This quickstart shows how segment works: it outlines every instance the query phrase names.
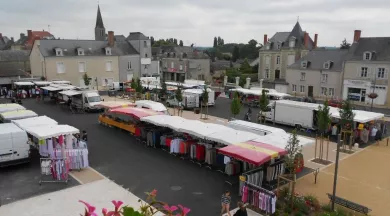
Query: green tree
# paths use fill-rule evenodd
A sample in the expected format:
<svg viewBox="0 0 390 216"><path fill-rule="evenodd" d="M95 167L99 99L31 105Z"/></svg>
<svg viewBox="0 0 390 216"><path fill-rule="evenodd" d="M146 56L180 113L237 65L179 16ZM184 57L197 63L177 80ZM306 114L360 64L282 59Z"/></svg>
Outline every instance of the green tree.
<svg viewBox="0 0 390 216"><path fill-rule="evenodd" d="M143 88L141 82L139 78L137 78L136 83L136 92L138 93L142 93Z"/></svg>
<svg viewBox="0 0 390 216"><path fill-rule="evenodd" d="M224 39L221 39L221 44L223 47L224 43Z"/></svg>
<svg viewBox="0 0 390 216"><path fill-rule="evenodd" d="M84 84L87 88L91 83L91 79L93 79L87 75L89 74L85 73L84 72L83 78Z"/></svg>
<svg viewBox="0 0 390 216"><path fill-rule="evenodd" d="M237 46L235 46L233 52L232 57L232 61L235 62L240 58L240 54L239 47Z"/></svg>
<svg viewBox="0 0 390 216"><path fill-rule="evenodd" d="M150 36L151 46L153 46L155 42L153 35L151 38Z"/></svg>
<svg viewBox="0 0 390 216"><path fill-rule="evenodd" d="M222 45L222 40L220 36L218 36L217 40L217 44L218 46L222 46L223 44Z"/></svg>
<svg viewBox="0 0 390 216"><path fill-rule="evenodd" d="M262 92L259 102L260 113L259 118L260 116L259 120L261 124L262 122L263 116L262 118L263 111L264 112L266 112L268 107L267 107L269 103L269 100L267 96L268 91L264 89L263 88ZM264 123L265 123L265 119L263 122Z"/></svg>
<svg viewBox="0 0 390 216"><path fill-rule="evenodd" d="M238 93L236 92L235 91L233 99L231 103L231 110L233 117L234 117L240 113L241 109L241 105L238 97Z"/></svg>
<svg viewBox="0 0 390 216"><path fill-rule="evenodd" d="M318 155L320 160L323 160L324 148L324 140L326 132L329 128L331 121L331 116L329 111L330 109L328 105L328 101L326 99L323 105L318 107L317 118L317 124L318 130L320 133L320 139L319 148L320 150ZM317 149L314 150L317 152Z"/></svg>
<svg viewBox="0 0 390 216"><path fill-rule="evenodd" d="M294 129L291 134L288 141L286 146L285 149L287 152L287 154L285 158L285 163L286 167L289 171L291 180L296 181L296 164L297 158L300 158L301 154L302 149L298 142L300 142L298 138L297 131L298 130ZM293 205L293 199L295 192L295 184L293 184L291 194L291 205Z"/></svg>
<svg viewBox="0 0 390 216"><path fill-rule="evenodd" d="M178 102L182 102L183 98L182 93L182 88L179 86L175 92L175 97Z"/></svg>
<svg viewBox="0 0 390 216"><path fill-rule="evenodd" d="M177 39L175 38L173 42L176 46L178 43Z"/></svg>
<svg viewBox="0 0 390 216"><path fill-rule="evenodd" d="M344 100L342 103L341 109L339 109L340 120L339 122L341 129L341 133L343 141L343 147L345 150L345 144L350 141L349 139L352 134L352 129L353 121L355 116L355 112L354 114L353 111L352 105L349 100ZM350 143L350 150L352 146L352 143Z"/></svg>
<svg viewBox="0 0 390 216"><path fill-rule="evenodd" d="M204 113L205 115L205 119L209 118L208 117L208 108L209 98L209 94L207 85L204 85L204 88L201 96L202 98L202 107L206 107L206 113ZM202 113L203 115L203 112Z"/></svg>
<svg viewBox="0 0 390 216"><path fill-rule="evenodd" d="M166 85L164 77L162 77L161 82L160 98L165 98L165 97L167 94L167 85Z"/></svg>
<svg viewBox="0 0 390 216"><path fill-rule="evenodd" d="M217 43L217 37L214 37L213 47L216 48L218 44Z"/></svg>
<svg viewBox="0 0 390 216"><path fill-rule="evenodd" d="M130 88L136 90L137 84L134 78L132 78L130 87L132 87Z"/></svg>
<svg viewBox="0 0 390 216"><path fill-rule="evenodd" d="M253 71L253 70L249 63L247 59L246 58L243 62L242 64L241 62L240 69L241 74L245 74L252 73Z"/></svg>
<svg viewBox="0 0 390 216"><path fill-rule="evenodd" d="M351 45L350 42L349 44L345 38L344 39L340 45L340 49L349 49Z"/></svg>
<svg viewBox="0 0 390 216"><path fill-rule="evenodd" d="M179 46L183 47L183 41L181 40L180 39Z"/></svg>

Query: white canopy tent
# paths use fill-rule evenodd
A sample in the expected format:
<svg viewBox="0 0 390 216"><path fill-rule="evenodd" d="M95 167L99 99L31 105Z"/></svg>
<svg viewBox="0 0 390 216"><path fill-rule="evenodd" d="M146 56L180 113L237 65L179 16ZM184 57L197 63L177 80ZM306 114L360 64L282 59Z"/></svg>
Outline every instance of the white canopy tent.
<svg viewBox="0 0 390 216"><path fill-rule="evenodd" d="M242 131L236 130L231 128L227 128L227 129L210 134L206 136L206 139L227 145L231 145L240 143L256 139L260 137L259 135L253 133Z"/></svg>
<svg viewBox="0 0 390 216"><path fill-rule="evenodd" d="M258 138L253 140L253 141L267 144L284 149L287 146L290 135L289 133L281 134L274 134L272 133L265 136L261 136ZM303 137L304 136L298 136L299 144L300 145L304 147L304 146L311 145L315 143L315 140Z"/></svg>
<svg viewBox="0 0 390 216"><path fill-rule="evenodd" d="M9 103L11 104L0 104L0 113L8 112L18 110L25 110L25 107L22 106L18 104L14 103Z"/></svg>
<svg viewBox="0 0 390 216"><path fill-rule="evenodd" d="M178 130L181 132L187 133L200 138L207 139L208 134L209 135L217 132L226 130L227 128L226 126L217 124L210 123L206 123L199 121L196 121L192 122L188 122L188 124L184 124L183 127Z"/></svg>
<svg viewBox="0 0 390 216"><path fill-rule="evenodd" d="M79 131L78 129L68 125L45 125L47 126L33 127L29 127L25 129L25 130L33 136L39 139L45 139L62 135L66 135L79 133Z"/></svg>
<svg viewBox="0 0 390 216"><path fill-rule="evenodd" d="M186 119L183 118L178 116L160 115L153 115L155 116L150 116L141 118L140 120L146 122L159 126L163 127L167 127L173 129L173 130L177 130Z"/></svg>
<svg viewBox="0 0 390 216"><path fill-rule="evenodd" d="M383 118L384 118L384 114L380 113L366 111L360 110L353 110L354 115L355 113L354 120L355 122L364 123L366 123L372 121L379 120ZM330 107L330 109L329 111L331 115L331 117L335 118L340 119L340 115L339 110L338 108Z"/></svg>
<svg viewBox="0 0 390 216"><path fill-rule="evenodd" d="M56 125L59 123L53 119L46 116L37 116L39 117L35 117L24 119L16 120L12 120L12 122L24 130L26 130L26 128L34 127L38 127L50 125Z"/></svg>
<svg viewBox="0 0 390 216"><path fill-rule="evenodd" d="M34 86L35 84L31 82L15 82L13 83L17 86Z"/></svg>
<svg viewBox="0 0 390 216"><path fill-rule="evenodd" d="M45 81L34 81L34 84L38 86L42 86L49 85L53 82Z"/></svg>
<svg viewBox="0 0 390 216"><path fill-rule="evenodd" d="M71 97L71 96L80 95L82 94L82 92L71 90L65 90L67 91L62 91L58 93L64 95Z"/></svg>
<svg viewBox="0 0 390 216"><path fill-rule="evenodd" d="M40 88L48 91L62 91L62 89L59 89L52 86L44 86L46 87L42 87Z"/></svg>
<svg viewBox="0 0 390 216"><path fill-rule="evenodd" d="M1 119L3 119L5 121L9 121L13 120L22 119L33 117L39 116L36 113L30 110L17 110L15 111L5 112L0 114Z"/></svg>
<svg viewBox="0 0 390 216"><path fill-rule="evenodd" d="M62 80L53 80L52 83L55 84L69 84L70 86L71 82L70 81Z"/></svg>

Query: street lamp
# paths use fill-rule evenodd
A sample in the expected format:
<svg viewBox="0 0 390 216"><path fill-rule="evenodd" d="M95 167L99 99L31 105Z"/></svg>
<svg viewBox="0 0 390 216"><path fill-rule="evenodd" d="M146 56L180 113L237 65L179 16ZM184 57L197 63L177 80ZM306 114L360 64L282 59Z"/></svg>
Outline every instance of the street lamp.
<svg viewBox="0 0 390 216"><path fill-rule="evenodd" d="M332 198L331 203L332 201L331 208L333 212L334 210L335 204L336 190L337 186L338 170L339 158L340 146L343 141L342 139L341 141L341 132L338 136L337 147L336 155L335 170L334 178L333 189Z"/></svg>
<svg viewBox="0 0 390 216"><path fill-rule="evenodd" d="M371 112L373 108L373 101L376 97L377 98L378 95L375 93L376 83L377 74L375 74L374 77L374 83L373 87L371 84L371 86L373 89L372 93L371 93L367 96L372 100L371 103Z"/></svg>

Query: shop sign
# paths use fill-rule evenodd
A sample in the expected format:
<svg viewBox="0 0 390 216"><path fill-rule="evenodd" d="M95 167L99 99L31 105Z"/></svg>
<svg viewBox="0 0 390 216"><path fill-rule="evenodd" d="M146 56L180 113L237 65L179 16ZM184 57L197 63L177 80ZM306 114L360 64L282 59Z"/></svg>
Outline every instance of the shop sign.
<svg viewBox="0 0 390 216"><path fill-rule="evenodd" d="M372 83L362 80L344 80L344 85L359 86L370 86L371 84Z"/></svg>
<svg viewBox="0 0 390 216"><path fill-rule="evenodd" d="M240 177L239 175L239 180L243 182L247 181L246 180L246 176L241 175Z"/></svg>
<svg viewBox="0 0 390 216"><path fill-rule="evenodd" d="M168 72L177 72L177 69L175 68L168 68Z"/></svg>

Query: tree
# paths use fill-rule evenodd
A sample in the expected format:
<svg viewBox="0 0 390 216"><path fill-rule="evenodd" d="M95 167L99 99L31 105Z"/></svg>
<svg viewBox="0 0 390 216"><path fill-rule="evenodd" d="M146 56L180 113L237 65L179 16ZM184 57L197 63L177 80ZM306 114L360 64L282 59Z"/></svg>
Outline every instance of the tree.
<svg viewBox="0 0 390 216"><path fill-rule="evenodd" d="M231 110L233 117L234 117L240 113L241 109L241 105L238 97L238 93L236 92L235 91L233 99L231 103Z"/></svg>
<svg viewBox="0 0 390 216"><path fill-rule="evenodd" d="M162 75L161 83L160 98L165 98L165 97L167 94L167 85L166 85L164 77Z"/></svg>
<svg viewBox="0 0 390 216"><path fill-rule="evenodd" d="M240 54L239 47L238 46L234 46L234 48L232 56L232 61L235 62L240 58Z"/></svg>
<svg viewBox="0 0 390 216"><path fill-rule="evenodd" d="M218 44L217 41L217 37L214 37L213 47L216 48Z"/></svg>
<svg viewBox="0 0 390 216"><path fill-rule="evenodd" d="M264 112L266 112L268 107L267 107L269 103L269 100L267 96L268 91L264 89L263 88L262 93L259 101L260 115L260 123L262 123L263 116L262 118L263 111ZM264 122L265 124L265 119Z"/></svg>
<svg viewBox="0 0 390 216"><path fill-rule="evenodd" d="M205 106L206 107L206 111L204 119L207 119L208 117L208 110L209 94L207 85L204 85L204 88L201 96L202 100L201 102L202 104L201 108ZM201 119L202 117L202 116L201 114ZM201 112L202 113L203 115L203 112Z"/></svg>
<svg viewBox="0 0 390 216"><path fill-rule="evenodd" d="M259 64L257 64L253 66L252 69L252 73L258 73L259 68Z"/></svg>
<svg viewBox="0 0 390 216"><path fill-rule="evenodd" d="M179 46L183 47L183 41L181 39L179 42Z"/></svg>
<svg viewBox="0 0 390 216"><path fill-rule="evenodd" d="M343 141L344 144L350 141L349 140L349 139L352 134L352 128L353 122L355 115L353 112L352 106L349 100L346 100L342 102L342 105L340 110L339 108L340 121L339 121L341 129L342 138L344 142ZM352 143L350 143L350 150L352 146ZM345 149L345 145L343 145L344 150Z"/></svg>
<svg viewBox="0 0 390 216"><path fill-rule="evenodd" d="M87 88L91 83L91 79L93 79L86 74L88 73L84 73L83 78L84 84Z"/></svg>
<svg viewBox="0 0 390 216"><path fill-rule="evenodd" d="M178 102L182 102L183 98L182 95L182 91L181 87L178 87L175 93L175 97Z"/></svg>
<svg viewBox="0 0 390 216"><path fill-rule="evenodd" d="M350 42L349 44L345 38L344 39L340 45L340 49L349 49L351 45Z"/></svg>
<svg viewBox="0 0 390 216"><path fill-rule="evenodd" d="M294 129L291 134L288 141L286 146L285 149L287 152L287 154L285 158L285 164L290 173L290 178L291 178L293 182L291 194L291 204L293 204L293 200L295 188L296 174L297 163L299 159L301 159L302 154L301 153L302 149L298 142L300 142L297 135L297 131L298 130Z"/></svg>
<svg viewBox="0 0 390 216"><path fill-rule="evenodd" d="M155 42L153 35L150 39L151 43L151 46L153 46Z"/></svg>
<svg viewBox="0 0 390 216"><path fill-rule="evenodd" d="M329 112L330 109L328 105L328 101L326 99L323 105L318 107L317 118L318 130L320 133L320 145L319 147L320 151L319 156L318 154L320 160L323 160L324 140L326 132L329 128L331 121L331 116ZM317 147L315 147L315 151L317 152Z"/></svg>
<svg viewBox="0 0 390 216"><path fill-rule="evenodd" d="M173 42L176 46L178 43L177 39L175 38Z"/></svg>
<svg viewBox="0 0 390 216"><path fill-rule="evenodd" d="M241 74L245 74L252 73L253 69L252 71L252 68L249 63L247 59L246 58L242 64L241 62L240 69Z"/></svg>
<svg viewBox="0 0 390 216"><path fill-rule="evenodd" d="M142 87L141 80L138 78L137 77L136 84L136 92L138 93L142 93L142 89L144 89Z"/></svg>
<svg viewBox="0 0 390 216"><path fill-rule="evenodd" d="M135 78L132 78L130 87L132 87L130 88L136 90L137 84L135 80L133 79Z"/></svg>
<svg viewBox="0 0 390 216"><path fill-rule="evenodd" d="M221 44L223 47L224 43L224 39L221 39Z"/></svg>
<svg viewBox="0 0 390 216"><path fill-rule="evenodd" d="M217 44L218 46L222 46L223 44L222 45L222 40L220 36L218 36L217 40Z"/></svg>

